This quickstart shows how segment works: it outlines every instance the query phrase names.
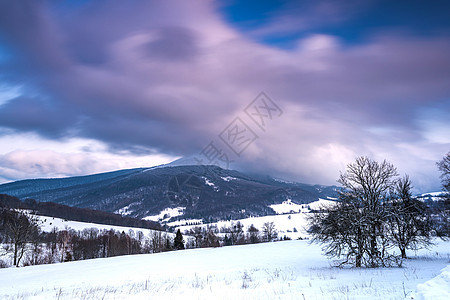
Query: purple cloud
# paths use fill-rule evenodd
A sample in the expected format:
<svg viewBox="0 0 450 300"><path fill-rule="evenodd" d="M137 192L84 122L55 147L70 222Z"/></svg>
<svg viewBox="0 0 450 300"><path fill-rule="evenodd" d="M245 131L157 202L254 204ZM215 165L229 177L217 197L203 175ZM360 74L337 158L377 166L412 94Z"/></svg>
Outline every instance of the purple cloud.
<svg viewBox="0 0 450 300"><path fill-rule="evenodd" d="M409 35L386 29L366 37L365 43L345 46L338 36L317 33L298 39L296 49L285 50L254 42L224 22L215 3L199 1L187 4L183 1L138 1L126 4L114 1L98 2L68 10L43 1L0 2L0 35L10 59L0 62L0 74L8 84L23 85L23 95L0 106L0 126L20 132L33 132L56 139L71 137L91 138L104 142L115 152L125 149L139 153L164 153L178 156L197 153L213 139L263 90L286 112L249 149L239 163L248 170L257 170L307 182L334 183L340 169L356 156L364 154L387 159L421 179L423 188L437 188L438 182L434 164L449 148L450 140L443 138L439 144L429 139L428 132L442 127L450 109L450 42L446 34L425 37ZM422 113L431 107L436 107L445 112L435 124L425 128L424 123L429 117ZM319 14L328 13L338 17L340 10L322 8ZM425 167L425 173L410 166L412 160ZM79 166L87 162L80 159Z"/></svg>

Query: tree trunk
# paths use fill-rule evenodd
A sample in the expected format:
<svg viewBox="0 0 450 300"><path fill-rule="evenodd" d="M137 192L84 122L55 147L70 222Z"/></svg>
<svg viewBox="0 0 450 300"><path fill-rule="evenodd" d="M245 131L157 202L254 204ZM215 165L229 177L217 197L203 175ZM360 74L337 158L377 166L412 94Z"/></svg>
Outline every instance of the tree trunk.
<svg viewBox="0 0 450 300"><path fill-rule="evenodd" d="M14 245L14 253L13 262L14 266L17 266L17 260L18 250L18 246L16 242Z"/></svg>
<svg viewBox="0 0 450 300"><path fill-rule="evenodd" d="M359 253L357 256L356 254L356 261L355 265L357 268L361 267L361 263L362 257Z"/></svg>
<svg viewBox="0 0 450 300"><path fill-rule="evenodd" d="M402 258L405 259L407 258L406 251L406 249L404 248L400 248Z"/></svg>

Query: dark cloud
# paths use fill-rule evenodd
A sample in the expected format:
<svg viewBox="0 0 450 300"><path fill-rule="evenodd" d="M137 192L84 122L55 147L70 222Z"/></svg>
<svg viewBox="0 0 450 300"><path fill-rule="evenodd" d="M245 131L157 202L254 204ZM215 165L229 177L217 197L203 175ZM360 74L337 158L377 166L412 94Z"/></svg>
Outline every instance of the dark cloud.
<svg viewBox="0 0 450 300"><path fill-rule="evenodd" d="M43 1L0 1L0 39L3 40L10 49L13 56L18 59L13 62L15 67L18 67L23 70L43 72L49 72L61 70L61 67L67 66L64 55L58 50L58 45L61 41L61 36L54 23Z"/></svg>
<svg viewBox="0 0 450 300"><path fill-rule="evenodd" d="M146 50L151 59L176 60L186 61L192 59L198 53L198 49L195 37L191 30L180 27L168 27L166 28L162 28L156 31L156 38L145 45Z"/></svg>
<svg viewBox="0 0 450 300"><path fill-rule="evenodd" d="M49 137L58 138L64 137L67 133L67 130L76 122L76 112L66 107L61 107L57 104L32 98L23 97L19 97L9 101L0 108L0 118L2 126L12 128L21 131L33 131Z"/></svg>

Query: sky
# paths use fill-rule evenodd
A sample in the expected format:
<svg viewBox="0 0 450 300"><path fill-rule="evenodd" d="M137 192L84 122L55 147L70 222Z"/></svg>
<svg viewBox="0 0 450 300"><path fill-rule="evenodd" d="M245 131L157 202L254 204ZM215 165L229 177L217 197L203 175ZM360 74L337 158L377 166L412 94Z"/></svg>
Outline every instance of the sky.
<svg viewBox="0 0 450 300"><path fill-rule="evenodd" d="M313 184L335 184L340 172L358 156L366 156L379 161L386 159L397 167L399 174L409 174L417 192L440 190L439 173L435 165L450 149L450 1L379 1L375 0L258 1L166 0L102 1L49 1L0 0L0 183L28 178L82 175L127 168L156 166L186 156L200 158L201 162L226 162L226 167L271 175L278 178Z"/></svg>

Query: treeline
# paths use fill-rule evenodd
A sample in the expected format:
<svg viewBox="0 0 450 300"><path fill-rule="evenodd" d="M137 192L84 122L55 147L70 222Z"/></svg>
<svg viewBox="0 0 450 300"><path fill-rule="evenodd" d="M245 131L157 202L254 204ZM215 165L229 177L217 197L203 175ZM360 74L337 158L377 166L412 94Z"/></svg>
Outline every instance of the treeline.
<svg viewBox="0 0 450 300"><path fill-rule="evenodd" d="M41 224L38 217L26 211L7 208L2 207L0 211L0 243L2 247L0 251L0 267L38 265L89 259L110 257L124 255L162 252L185 248L182 236L177 245L174 241L173 235L162 231L153 231L147 236L141 231L128 230L130 231L102 230L95 228L85 229L81 231L70 229L59 230L55 228L49 232L42 232L40 228Z"/></svg>
<svg viewBox="0 0 450 300"><path fill-rule="evenodd" d="M230 227L225 226L220 228L216 225L210 225L202 227L197 226L183 232L193 238L187 241L187 247L192 248L197 248L216 247L236 245L251 244L281 240L290 240L288 236L279 237L278 232L273 222L267 222L263 224L262 228L258 229L252 224L246 229L243 224L238 221L237 223L232 222Z"/></svg>
<svg viewBox="0 0 450 300"><path fill-rule="evenodd" d="M96 228L91 228L78 231L70 229L59 230L55 228L49 232L42 232L40 219L28 211L1 207L0 212L0 243L2 247L0 251L0 267L38 265L117 256L123 255L155 253L193 248L217 247L284 240L290 239L285 236L280 238L273 222L264 223L263 227L259 229L252 225L246 228L240 222L232 223L230 227L223 227L219 229L217 226L195 227L185 232L187 236L186 242L179 229L175 234L159 231L152 231L146 235L141 231L130 230L126 232L113 230L100 230Z"/></svg>
<svg viewBox="0 0 450 300"><path fill-rule="evenodd" d="M15 197L4 194L0 194L0 208L26 209L31 210L38 214L47 216L73 220L73 221L88 222L110 225L141 228L159 230L163 230L163 228L159 223L152 221L128 217L101 211L83 208L72 207L51 202L38 202L33 199L26 199L23 201Z"/></svg>

